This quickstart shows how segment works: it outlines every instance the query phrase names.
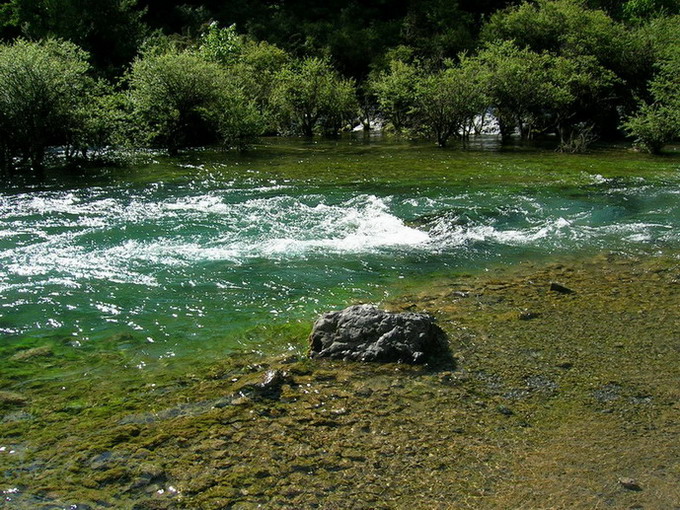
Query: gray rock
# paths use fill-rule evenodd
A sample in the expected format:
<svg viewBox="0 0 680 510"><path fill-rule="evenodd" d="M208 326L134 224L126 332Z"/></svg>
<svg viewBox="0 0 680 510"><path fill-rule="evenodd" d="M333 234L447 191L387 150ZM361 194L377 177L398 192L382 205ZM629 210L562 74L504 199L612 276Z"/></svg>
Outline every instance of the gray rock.
<svg viewBox="0 0 680 510"><path fill-rule="evenodd" d="M310 356L355 361L422 363L439 358L450 357L446 335L435 323L435 319L429 315L409 312L401 313L393 313L381 310L372 305L355 305L340 311L326 313L317 320L310 336Z"/></svg>

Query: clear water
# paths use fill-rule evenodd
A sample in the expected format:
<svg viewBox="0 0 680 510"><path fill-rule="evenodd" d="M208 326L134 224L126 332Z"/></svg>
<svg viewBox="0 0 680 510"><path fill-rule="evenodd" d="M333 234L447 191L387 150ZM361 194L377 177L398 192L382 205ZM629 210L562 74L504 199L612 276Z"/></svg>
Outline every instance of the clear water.
<svg viewBox="0 0 680 510"><path fill-rule="evenodd" d="M646 253L680 247L680 183L677 157L655 160L619 152L580 157L538 152L439 151L430 147L382 144L270 145L253 155L239 156L200 152L175 160L157 158L128 171L104 171L80 178L0 192L0 342L10 343L59 338L76 350L87 345L104 347L114 335L144 346L144 365L170 357L189 360L213 351L266 346L273 327L298 324L301 332L320 312L353 302L382 300L400 280L416 279L433 274L471 272L498 264L611 250Z"/></svg>

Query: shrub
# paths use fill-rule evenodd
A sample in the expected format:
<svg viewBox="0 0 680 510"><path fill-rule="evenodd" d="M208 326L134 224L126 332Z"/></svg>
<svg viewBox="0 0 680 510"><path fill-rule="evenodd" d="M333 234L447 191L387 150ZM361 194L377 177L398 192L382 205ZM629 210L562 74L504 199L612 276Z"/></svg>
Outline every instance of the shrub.
<svg viewBox="0 0 680 510"><path fill-rule="evenodd" d="M190 50L171 50L163 53L150 52L134 61L129 77L130 97L134 111L142 126L140 141L165 148L172 154L185 147L218 141L235 142L240 148L261 131L260 119L254 107L230 74L220 64L206 60L199 54Z"/></svg>
<svg viewBox="0 0 680 510"><path fill-rule="evenodd" d="M6 170L13 168L17 163L16 158L22 158L19 164L41 170L43 166L47 147L51 145L81 145L84 141L83 134L88 131L87 125L92 117L88 110L92 104L95 82L89 77L90 67L87 61L87 54L72 43L52 40L37 43L19 39L12 44L0 46L0 152L0 166Z"/></svg>
<svg viewBox="0 0 680 510"><path fill-rule="evenodd" d="M272 93L272 102L276 111L283 131L290 130L309 137L313 136L315 129L323 124L323 129L326 133L335 132L355 116L357 108L354 82L350 80L343 80L327 59L309 57L289 64L276 75L276 84Z"/></svg>

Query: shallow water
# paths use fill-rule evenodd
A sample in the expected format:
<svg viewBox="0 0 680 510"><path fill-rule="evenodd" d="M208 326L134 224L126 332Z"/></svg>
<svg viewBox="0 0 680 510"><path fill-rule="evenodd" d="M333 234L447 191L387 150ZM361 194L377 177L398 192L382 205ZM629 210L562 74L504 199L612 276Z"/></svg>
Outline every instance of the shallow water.
<svg viewBox="0 0 680 510"><path fill-rule="evenodd" d="M0 189L0 459L4 475L0 498L9 508L99 508L123 498L131 504L151 496L155 508L171 507L178 494L174 487L211 499L194 484L206 471L206 448L183 443L206 435L232 440L234 456L246 458L229 420L214 422L219 412L239 414L239 407L212 409L216 400L234 392L230 386L260 380L270 353L301 352L316 314L354 302L406 299L428 307L444 282L473 281L475 274L522 262L568 261L605 252L650 256L660 253L676 258L680 252L680 159L677 150L657 159L614 147L603 147L588 155L565 155L530 147L500 148L493 138L464 150L381 140L307 143L299 140L269 140L245 155L196 150L174 159L150 153L130 167L49 176L44 183L9 183ZM272 423L263 411L263 428L255 428L254 442L267 447ZM592 299L617 282L591 278L599 269L588 273ZM231 471L220 466L214 483L227 491L241 489L239 481L221 479ZM449 325L458 318L447 299L435 306ZM620 305L635 307L644 319L638 286ZM483 322L494 319L495 309L479 315L472 299L470 315ZM619 344L624 321L614 319L612 340ZM298 418L319 406L301 399ZM504 304L514 315L526 299ZM302 421L293 424L289 432L307 434ZM504 366L506 347L491 350ZM446 415L458 413L462 400L453 393L455 404ZM548 332L564 327L547 319L543 326ZM477 424L476 404L463 413ZM296 364L302 383L308 368L303 361ZM656 282L645 281L644 290L656 294ZM308 384L299 387L300 395L314 395ZM593 344L594 357L603 354L599 341ZM667 299L673 299L669 282L663 288ZM212 509L226 507L218 495ZM507 330L507 320L490 325ZM313 435L327 433L312 423ZM656 350L640 348L656 360ZM265 352L238 356L235 351ZM147 472L143 459L156 466ZM654 308L664 318L665 305ZM609 326L598 319L596 330ZM514 343L524 341L506 332ZM336 381L327 382L335 395ZM354 437L340 427L342 437Z"/></svg>
<svg viewBox="0 0 680 510"><path fill-rule="evenodd" d="M676 249L680 243L680 185L677 156L655 159L611 148L583 157L526 149L499 152L496 147L443 151L420 145L352 142L316 143L270 141L246 156L199 151L174 160L154 155L133 168L95 172L85 177L59 178L37 186L6 188L0 195L0 343L31 347L52 340L67 349L137 349L139 368L148 368L161 359L175 358L175 364L241 348L282 349L274 329L298 324L299 328L283 336L283 343L304 341L299 334L318 313L356 301L377 301L393 291L400 282L443 272L466 273L520 261L579 255L609 250L631 253Z"/></svg>

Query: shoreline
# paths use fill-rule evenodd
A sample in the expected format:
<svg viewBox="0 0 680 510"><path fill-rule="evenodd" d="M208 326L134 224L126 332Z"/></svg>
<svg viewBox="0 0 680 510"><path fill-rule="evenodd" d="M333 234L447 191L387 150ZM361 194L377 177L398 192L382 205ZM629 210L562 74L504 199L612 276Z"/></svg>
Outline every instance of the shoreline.
<svg viewBox="0 0 680 510"><path fill-rule="evenodd" d="M485 274L432 281L428 287L393 298L385 308L431 312L449 336L456 367L362 364L303 359L300 355L273 356L237 355L217 363L209 371L132 388L89 388L102 404L55 394L40 403L31 399L30 384L22 402L3 400L2 458L6 466L3 493L8 508L49 508L76 504L80 508L210 508L392 508L396 505L426 508L591 508L595 506L665 508L680 503L679 399L680 261L676 254L645 258L607 255L572 263L522 264ZM284 375L273 393L254 391L272 369ZM573 295L550 291L552 281L574 290ZM620 480L634 479L641 490L627 489Z"/></svg>

